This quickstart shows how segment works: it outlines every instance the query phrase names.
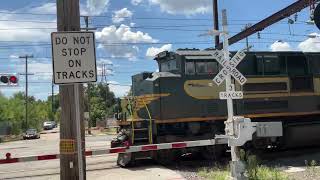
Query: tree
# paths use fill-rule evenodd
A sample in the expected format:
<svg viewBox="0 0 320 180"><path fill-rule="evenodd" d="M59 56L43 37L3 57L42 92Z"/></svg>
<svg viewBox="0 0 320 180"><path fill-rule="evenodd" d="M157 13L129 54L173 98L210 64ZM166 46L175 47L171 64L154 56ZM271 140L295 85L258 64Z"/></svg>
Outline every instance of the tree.
<svg viewBox="0 0 320 180"><path fill-rule="evenodd" d="M114 112L113 106L114 106L116 102L114 93L110 91L109 87L107 84L103 83L100 83L96 84L90 84L86 89L85 94L85 108L88 112L88 104L90 103L90 114L93 127L94 126L96 126L96 122L100 120L104 120L106 116L111 116ZM90 102L89 101L88 99L90 99Z"/></svg>

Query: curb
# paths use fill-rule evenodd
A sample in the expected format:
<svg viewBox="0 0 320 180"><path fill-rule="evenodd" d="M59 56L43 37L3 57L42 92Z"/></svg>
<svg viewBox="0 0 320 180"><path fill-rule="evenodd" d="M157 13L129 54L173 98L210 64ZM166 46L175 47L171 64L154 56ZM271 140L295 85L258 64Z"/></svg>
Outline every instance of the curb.
<svg viewBox="0 0 320 180"><path fill-rule="evenodd" d="M51 132L40 132L40 134L49 134L58 133L58 131L55 131Z"/></svg>

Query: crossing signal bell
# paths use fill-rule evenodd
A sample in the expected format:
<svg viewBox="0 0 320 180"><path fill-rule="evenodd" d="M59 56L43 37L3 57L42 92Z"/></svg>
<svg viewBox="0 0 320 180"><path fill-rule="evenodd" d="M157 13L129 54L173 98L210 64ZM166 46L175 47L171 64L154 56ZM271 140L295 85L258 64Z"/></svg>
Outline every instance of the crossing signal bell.
<svg viewBox="0 0 320 180"><path fill-rule="evenodd" d="M0 86L17 86L18 84L18 77L14 74L0 74Z"/></svg>

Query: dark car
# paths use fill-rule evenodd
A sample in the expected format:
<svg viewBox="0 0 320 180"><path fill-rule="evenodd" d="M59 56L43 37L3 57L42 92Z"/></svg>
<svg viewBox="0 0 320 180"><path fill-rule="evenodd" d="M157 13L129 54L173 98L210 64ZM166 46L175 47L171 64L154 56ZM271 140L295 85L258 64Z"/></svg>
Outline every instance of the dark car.
<svg viewBox="0 0 320 180"><path fill-rule="evenodd" d="M38 133L36 129L29 129L24 133L23 137L24 141L26 139L39 139L40 137L40 133Z"/></svg>

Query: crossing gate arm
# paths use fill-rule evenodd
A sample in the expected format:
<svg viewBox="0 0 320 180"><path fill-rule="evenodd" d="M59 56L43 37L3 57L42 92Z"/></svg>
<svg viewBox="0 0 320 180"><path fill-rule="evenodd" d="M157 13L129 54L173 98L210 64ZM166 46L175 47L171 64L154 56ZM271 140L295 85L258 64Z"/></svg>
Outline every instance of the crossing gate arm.
<svg viewBox="0 0 320 180"><path fill-rule="evenodd" d="M166 149L180 149L184 148L193 147L207 146L219 144L226 144L228 143L227 139L210 139L208 140L189 141L181 142L168 143L156 144L152 144L137 146L120 147L107 149L96 150L90 151L86 151L85 154L87 156L92 156L109 154L126 153L140 152L149 151L154 151ZM39 161L48 160L59 159L60 155L58 154L53 154L36 156L32 156L22 157L12 158L10 153L7 153L5 159L0 159L0 164L5 164L22 162L26 162Z"/></svg>
<svg viewBox="0 0 320 180"><path fill-rule="evenodd" d="M251 122L249 118L236 117L238 122L239 128L238 138L234 139L229 137L225 135L219 136L217 134L215 139L203 140L192 141L176 142L170 143L152 144L136 146L120 147L107 149L103 149L90 151L86 151L84 155L88 156L103 155L107 154L128 153L141 152L150 151L154 151L168 149L178 149L194 147L208 146L220 144L239 144L240 147L245 142L252 140L252 133L257 132L258 137L275 137L282 136L282 126L281 122ZM12 158L10 153L7 153L5 159L0 159L0 164L37 161L50 160L57 159L61 158L59 154L54 154L35 156L20 157L16 158Z"/></svg>

